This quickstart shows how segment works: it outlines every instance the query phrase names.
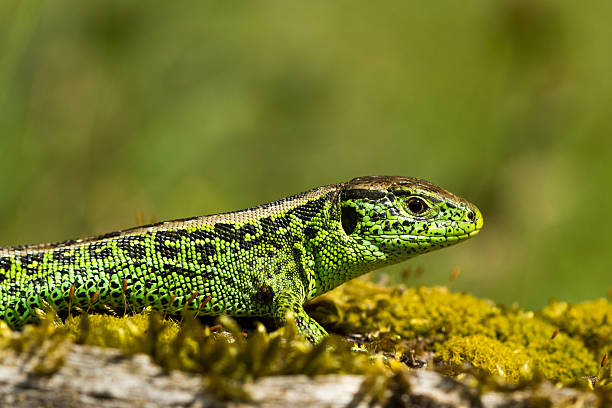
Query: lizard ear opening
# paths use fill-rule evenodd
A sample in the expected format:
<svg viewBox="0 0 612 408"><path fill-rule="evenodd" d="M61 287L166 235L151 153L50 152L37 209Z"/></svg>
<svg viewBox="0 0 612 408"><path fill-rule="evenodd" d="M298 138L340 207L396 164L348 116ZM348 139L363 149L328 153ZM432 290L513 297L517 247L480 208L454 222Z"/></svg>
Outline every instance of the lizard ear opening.
<svg viewBox="0 0 612 408"><path fill-rule="evenodd" d="M346 206L341 206L341 219L342 227L345 233L349 235L353 233L357 225L358 221L358 215L354 207Z"/></svg>

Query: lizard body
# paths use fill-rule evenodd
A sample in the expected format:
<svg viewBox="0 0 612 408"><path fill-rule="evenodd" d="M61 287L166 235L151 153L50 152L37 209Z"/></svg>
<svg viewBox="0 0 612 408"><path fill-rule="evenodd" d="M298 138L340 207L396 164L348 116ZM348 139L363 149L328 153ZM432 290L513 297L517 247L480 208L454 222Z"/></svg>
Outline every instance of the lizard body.
<svg viewBox="0 0 612 408"><path fill-rule="evenodd" d="M165 222L116 232L97 237L47 244L0 248L0 318L16 329L37 319L35 310L47 306L64 313L69 307L95 310L122 309L126 303L136 311L148 307L174 314L190 309L204 315L261 316L273 318L277 324L282 325L288 313L292 313L299 331L314 343L326 335L326 331L303 310L304 302L366 272L462 241L476 234L483 225L482 215L474 205L423 180L402 177L368 176L337 184L318 188L274 202L240 211Z"/></svg>

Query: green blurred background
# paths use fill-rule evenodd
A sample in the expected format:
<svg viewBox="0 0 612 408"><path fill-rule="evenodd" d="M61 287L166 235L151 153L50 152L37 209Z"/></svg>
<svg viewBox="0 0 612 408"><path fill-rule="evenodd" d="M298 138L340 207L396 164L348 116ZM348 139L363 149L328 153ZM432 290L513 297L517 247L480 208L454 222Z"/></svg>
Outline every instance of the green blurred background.
<svg viewBox="0 0 612 408"><path fill-rule="evenodd" d="M430 180L478 204L485 216L485 229L478 237L461 245L412 260L407 265L424 268L424 275L407 279L407 284L445 284L453 267L461 267L461 275L452 288L527 307L539 307L552 298L574 301L603 297L612 283L612 159L612 2L501 0L414 2L300 2L32 1L0 1L0 246L53 241L134 226L138 214L163 220L245 208L317 186L371 174L416 176ZM406 264L386 270L393 283Z"/></svg>

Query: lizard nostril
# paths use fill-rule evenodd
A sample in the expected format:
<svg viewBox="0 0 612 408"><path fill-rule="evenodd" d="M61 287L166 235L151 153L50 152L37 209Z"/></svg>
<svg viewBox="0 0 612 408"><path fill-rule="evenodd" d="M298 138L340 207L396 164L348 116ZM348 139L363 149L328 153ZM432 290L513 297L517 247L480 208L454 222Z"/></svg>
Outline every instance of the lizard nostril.
<svg viewBox="0 0 612 408"><path fill-rule="evenodd" d="M468 219L471 221L473 220L475 216L474 211L469 211L467 215Z"/></svg>

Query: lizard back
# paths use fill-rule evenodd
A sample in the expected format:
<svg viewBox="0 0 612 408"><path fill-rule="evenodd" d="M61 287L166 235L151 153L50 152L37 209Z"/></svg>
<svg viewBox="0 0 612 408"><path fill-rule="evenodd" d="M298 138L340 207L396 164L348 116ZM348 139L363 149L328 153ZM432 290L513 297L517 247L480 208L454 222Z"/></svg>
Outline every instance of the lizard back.
<svg viewBox="0 0 612 408"><path fill-rule="evenodd" d="M94 295L99 301L90 306L117 309L124 308L124 301L132 308L139 309L148 306L174 313L185 308L189 299L197 292L189 307L196 310L205 297L211 298L200 310L201 314L265 315L269 310L261 290L274 273L283 274L292 254L293 241L302 238L305 228L325 228L328 222L329 196L335 194L340 184L318 188L273 202L239 211L169 221L137 227L93 237L48 244L7 247L0 248L0 314L11 326L16 327L35 319L32 309L43 308L43 303L47 303L58 312L67 311L70 302L72 307L88 308Z"/></svg>

